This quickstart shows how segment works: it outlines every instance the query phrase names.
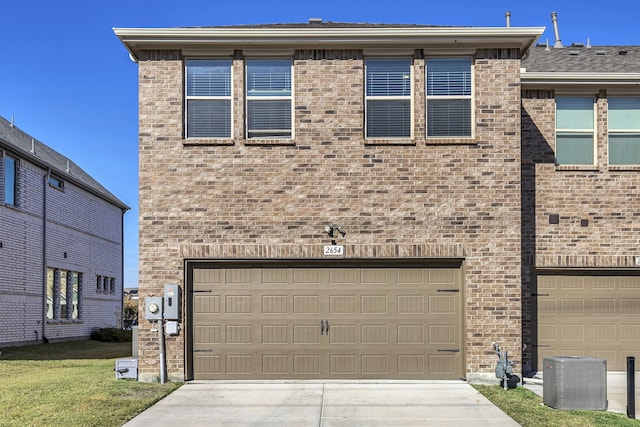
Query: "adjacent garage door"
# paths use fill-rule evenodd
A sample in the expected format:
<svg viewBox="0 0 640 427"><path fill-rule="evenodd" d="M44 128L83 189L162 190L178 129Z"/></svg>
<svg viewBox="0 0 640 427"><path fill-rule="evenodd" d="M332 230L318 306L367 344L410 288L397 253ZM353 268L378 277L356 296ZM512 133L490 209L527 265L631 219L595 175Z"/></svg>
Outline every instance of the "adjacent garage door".
<svg viewBox="0 0 640 427"><path fill-rule="evenodd" d="M538 370L542 369L543 358L550 356L586 356L607 359L607 370L626 370L626 356L640 357L640 276L614 276L592 275L571 276L563 275L539 275L537 279L538 327Z"/></svg>
<svg viewBox="0 0 640 427"><path fill-rule="evenodd" d="M188 375L196 379L360 378L446 379L463 377L461 272L459 268L351 268L196 268L192 269L190 310L192 327L187 348L192 357Z"/></svg>

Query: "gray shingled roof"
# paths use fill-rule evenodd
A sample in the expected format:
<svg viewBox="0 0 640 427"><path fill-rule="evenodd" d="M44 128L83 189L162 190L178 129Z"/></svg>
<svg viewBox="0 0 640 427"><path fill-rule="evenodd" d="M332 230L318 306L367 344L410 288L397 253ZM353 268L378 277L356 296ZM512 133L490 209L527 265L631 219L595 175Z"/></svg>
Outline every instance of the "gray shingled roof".
<svg viewBox="0 0 640 427"><path fill-rule="evenodd" d="M50 167L61 179L73 182L89 191L121 208L126 210L130 209L129 207L73 162L54 150L14 126L8 121L0 116L0 144L15 152L15 154L46 167Z"/></svg>
<svg viewBox="0 0 640 427"><path fill-rule="evenodd" d="M640 46L595 46L589 47L572 45L562 48L547 48L541 44L530 49L526 57L522 62L522 67L526 68L526 72L577 72L600 73L640 73Z"/></svg>

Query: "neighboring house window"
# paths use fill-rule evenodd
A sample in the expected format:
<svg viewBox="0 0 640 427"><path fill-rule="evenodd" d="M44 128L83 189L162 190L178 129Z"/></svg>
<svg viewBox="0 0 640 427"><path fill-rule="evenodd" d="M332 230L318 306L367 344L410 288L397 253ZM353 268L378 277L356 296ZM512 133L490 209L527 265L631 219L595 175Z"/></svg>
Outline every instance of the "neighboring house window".
<svg viewBox="0 0 640 427"><path fill-rule="evenodd" d="M51 268L47 268L46 318L51 320L58 319L77 319L81 317L82 277L82 273Z"/></svg>
<svg viewBox="0 0 640 427"><path fill-rule="evenodd" d="M55 176L51 175L50 175L48 179L48 182L49 186L62 190L64 189L64 181L63 181Z"/></svg>
<svg viewBox="0 0 640 427"><path fill-rule="evenodd" d="M51 268L47 268L47 283L46 306L46 315L47 319L54 319L55 292L55 280L54 276L55 274L55 270Z"/></svg>
<svg viewBox="0 0 640 427"><path fill-rule="evenodd" d="M230 138L232 125L231 113L232 95L231 60L225 59L192 59L186 61L186 138Z"/></svg>
<svg viewBox="0 0 640 427"><path fill-rule="evenodd" d="M68 318L67 292L68 290L68 271L61 271L60 274L59 298L60 304L60 318Z"/></svg>
<svg viewBox="0 0 640 427"><path fill-rule="evenodd" d="M292 138L292 64L290 59L248 59L246 63L247 73L246 94L247 138Z"/></svg>
<svg viewBox="0 0 640 427"><path fill-rule="evenodd" d="M427 122L427 137L472 137L472 63L470 58L430 58L426 62Z"/></svg>
<svg viewBox="0 0 640 427"><path fill-rule="evenodd" d="M18 161L14 158L5 154L4 157L4 203L15 206L16 205L17 185L17 169Z"/></svg>
<svg viewBox="0 0 640 427"><path fill-rule="evenodd" d="M98 293L102 293L103 291L103 277L99 275L97 275L96 278L96 292Z"/></svg>
<svg viewBox="0 0 640 427"><path fill-rule="evenodd" d="M111 294L114 294L115 292L115 278L110 278L109 281L110 286L109 290Z"/></svg>
<svg viewBox="0 0 640 427"><path fill-rule="evenodd" d="M608 156L610 165L640 165L640 97L608 98Z"/></svg>
<svg viewBox="0 0 640 427"><path fill-rule="evenodd" d="M80 293L81 277L80 273L75 272L71 273L71 288L72 294L71 292L72 297L71 306L71 316L73 320L79 318L80 310Z"/></svg>
<svg viewBox="0 0 640 427"><path fill-rule="evenodd" d="M556 165L595 165L595 147L594 138L595 132L594 97L557 97L556 102Z"/></svg>
<svg viewBox="0 0 640 427"><path fill-rule="evenodd" d="M407 58L377 58L366 60L365 66L366 72L366 137L375 138L411 137L412 114L411 109L411 60Z"/></svg>

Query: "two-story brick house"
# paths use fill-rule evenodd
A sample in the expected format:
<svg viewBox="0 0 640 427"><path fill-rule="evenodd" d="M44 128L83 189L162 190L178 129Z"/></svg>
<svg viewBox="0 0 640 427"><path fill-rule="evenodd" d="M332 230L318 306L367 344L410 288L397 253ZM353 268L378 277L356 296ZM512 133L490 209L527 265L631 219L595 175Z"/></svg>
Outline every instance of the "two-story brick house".
<svg viewBox="0 0 640 427"><path fill-rule="evenodd" d="M168 377L176 379L260 378L329 378L480 379L492 376L496 357L491 342L499 342L518 362L525 343L524 363L536 363L532 350L537 332L537 306L530 298L541 285L541 267L573 268L572 256L563 264L553 264L559 256L577 255L569 244L550 247L540 218L556 205L544 205L537 169L550 154L549 185L562 187L553 174L565 172L539 140L554 141L554 108L553 94L539 101L541 91L554 92L547 86L536 88L534 69L522 70L528 53L544 28L435 27L416 25L337 24L311 20L308 24L158 29L114 29L139 66L140 158L140 298L161 294L164 283L179 283L185 291L181 334L166 338ZM158 376L158 339L153 324L140 315L140 379L151 380ZM538 116L545 129L532 134ZM606 258L611 250L599 247Z"/></svg>
<svg viewBox="0 0 640 427"><path fill-rule="evenodd" d="M0 117L0 147L2 158L0 165L0 192L3 198L0 204L0 269L3 278L0 288L0 318L4 326L0 329L0 345L15 345L52 340L88 338L94 327L119 326L122 316L123 260L123 215L129 208L94 179L69 159L25 133L6 120Z"/></svg>
<svg viewBox="0 0 640 427"><path fill-rule="evenodd" d="M640 224L640 201L636 194L640 184L640 46L587 46L574 44L568 47L555 49L540 45L530 49L522 63L522 211L524 358L540 369L543 356L562 354L587 355L607 359L608 370L624 370L627 356L640 357Z"/></svg>

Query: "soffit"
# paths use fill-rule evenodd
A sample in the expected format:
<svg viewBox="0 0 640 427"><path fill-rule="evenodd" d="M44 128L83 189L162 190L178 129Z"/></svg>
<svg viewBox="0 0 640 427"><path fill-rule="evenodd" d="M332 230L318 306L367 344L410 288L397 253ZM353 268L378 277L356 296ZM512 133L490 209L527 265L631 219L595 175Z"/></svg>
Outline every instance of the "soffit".
<svg viewBox="0 0 640 427"><path fill-rule="evenodd" d="M420 49L427 48L519 48L524 53L544 31L544 27L448 27L380 25L376 26L361 25L357 26L325 26L321 25L261 27L257 26L222 27L162 28L113 28L114 32L132 55L136 58L141 50L223 49L228 48L238 49L257 48L273 49L292 48L298 49L313 48L387 48L391 47Z"/></svg>

